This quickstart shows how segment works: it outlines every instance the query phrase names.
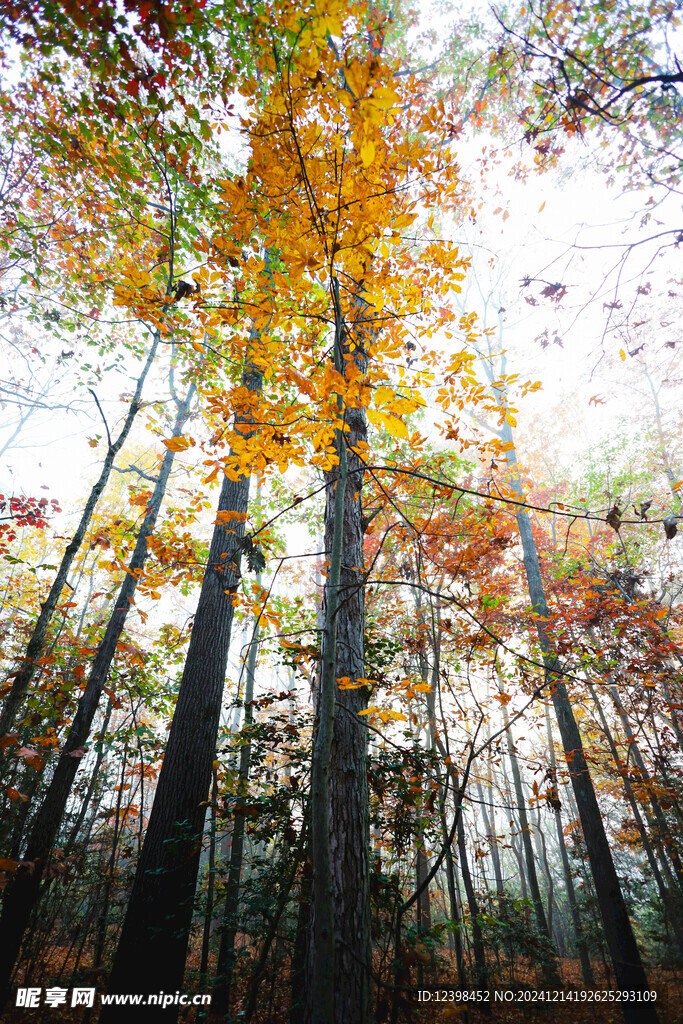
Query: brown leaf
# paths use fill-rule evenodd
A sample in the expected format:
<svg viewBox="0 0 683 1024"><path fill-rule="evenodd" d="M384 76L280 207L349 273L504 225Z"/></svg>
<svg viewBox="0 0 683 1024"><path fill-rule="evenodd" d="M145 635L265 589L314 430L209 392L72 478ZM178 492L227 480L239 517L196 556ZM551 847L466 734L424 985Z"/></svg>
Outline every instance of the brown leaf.
<svg viewBox="0 0 683 1024"><path fill-rule="evenodd" d="M606 516L606 521L615 531L619 531L621 523L621 518L622 512L616 503Z"/></svg>
<svg viewBox="0 0 683 1024"><path fill-rule="evenodd" d="M677 533L677 518L675 515L671 515L663 520L663 522L666 538L669 540L673 539Z"/></svg>
<svg viewBox="0 0 683 1024"><path fill-rule="evenodd" d="M651 505L653 501L649 500L641 503L640 508L633 506L635 514L639 516L641 520L647 521L647 512Z"/></svg>

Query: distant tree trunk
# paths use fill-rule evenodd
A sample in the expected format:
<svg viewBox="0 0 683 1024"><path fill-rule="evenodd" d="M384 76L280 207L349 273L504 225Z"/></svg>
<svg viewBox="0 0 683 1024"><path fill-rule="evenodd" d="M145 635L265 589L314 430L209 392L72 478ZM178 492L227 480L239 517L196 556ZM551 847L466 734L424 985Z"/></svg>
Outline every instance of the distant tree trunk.
<svg viewBox="0 0 683 1024"><path fill-rule="evenodd" d="M561 809L557 808L556 823L557 838L563 869L565 884L575 937L576 946L579 956L584 984L589 988L595 986L595 980L581 923L573 880L566 845L561 816ZM546 704L545 712L546 730L550 764L555 779L557 767L549 710Z"/></svg>
<svg viewBox="0 0 683 1024"><path fill-rule="evenodd" d="M309 855L304 861L301 876L299 892L299 905L290 972L291 989L290 1024L298 1024L305 1019L306 1010L307 980L307 953L310 924L310 909L312 894L312 862Z"/></svg>
<svg viewBox="0 0 683 1024"><path fill-rule="evenodd" d="M429 932L431 928L431 906L429 894L429 886L427 883L417 902L417 929L419 933ZM416 850L416 887L420 888L427 877L429 872L429 860L425 853L423 840L421 835L418 840L419 844Z"/></svg>
<svg viewBox="0 0 683 1024"><path fill-rule="evenodd" d="M202 949L200 967L200 987L203 991L207 988L210 950L211 945L214 903L216 864L218 784L217 770L214 766L212 785L210 815L210 831L206 904L202 936Z"/></svg>
<svg viewBox="0 0 683 1024"><path fill-rule="evenodd" d="M205 816L205 804L210 788L234 611L232 596L239 586L240 542L244 535L250 483L248 475L233 481L224 476L215 524L176 705L155 796L109 983L109 992L174 992L182 987ZM142 1007L105 1007L99 1020L160 1021L170 1024L177 1016L177 1009ZM249 368L244 375L244 385L254 393L261 391L262 373ZM249 414L235 419L246 435L253 422Z"/></svg>
<svg viewBox="0 0 683 1024"><path fill-rule="evenodd" d="M504 896L504 888L500 858L494 826L491 819L489 817L483 789L481 783L477 780L477 790L480 802L481 811L487 838L489 845L489 851L494 871L494 875L496 882L496 889L499 900Z"/></svg>
<svg viewBox="0 0 683 1024"><path fill-rule="evenodd" d="M425 851L423 830L418 820L415 824L415 851L416 889L421 890L416 907L418 935L431 930L431 908L429 882L422 889L422 883L426 880L429 873L429 863ZM423 636L418 636L418 656L421 680L424 685L429 682L429 666L426 650L426 641L427 627L422 602L422 592L419 586L414 589L416 619ZM435 712L433 697L434 675L438 676L439 649L436 637L432 636L434 652L434 668L428 700L429 714L428 743L429 749L433 749L434 743L433 737L436 731ZM418 961L417 974L418 989L423 987L423 964ZM420 569L418 564L416 575L419 583L421 583ZM419 730L414 742L419 743Z"/></svg>
<svg viewBox="0 0 683 1024"><path fill-rule="evenodd" d="M513 835L511 838L511 845L515 858L517 861L522 899L526 901L528 898L528 889L524 864L524 859L517 837Z"/></svg>
<svg viewBox="0 0 683 1024"><path fill-rule="evenodd" d="M530 520L527 512L520 509L516 516L522 545L530 598L535 615L537 632L575 795L603 922L605 935L614 967L618 988L649 993L650 989L623 898L584 751L581 737L564 679L561 665L544 626L549 617ZM622 1004L626 1024L653 1024L659 1019L651 1002ZM507 456L516 468L511 450Z"/></svg>
<svg viewBox="0 0 683 1024"><path fill-rule="evenodd" d="M110 476L114 461L129 434L136 416L141 406L141 394L149 370L154 360L160 339L157 330L141 373L121 431L115 441L110 440L100 475L90 493L77 528L65 550L50 591L41 608L19 670L14 677L10 691L5 699L0 717L0 736L7 734L11 729L22 701L28 689L34 674L37 661L43 649L48 628L64 587L73 562L83 542L95 508Z"/></svg>
<svg viewBox="0 0 683 1024"><path fill-rule="evenodd" d="M211 1009L213 1013L224 1016L229 1013L234 959L235 940L237 932L237 915L244 848L245 816L243 807L237 807L234 815L229 869L226 887L221 936ZM254 682L260 635L260 625L258 617L254 623L253 632L246 661L246 679L244 697L244 713L243 730L247 732L247 741L241 746L236 795L241 805L245 803L248 793L251 757L251 745L248 732L253 721L253 706ZM260 586L261 575L256 579Z"/></svg>
<svg viewBox="0 0 683 1024"><path fill-rule="evenodd" d="M115 808L115 815L110 854L104 881L103 892L97 895L100 905L97 922L95 945L93 957L93 968L97 969L101 966L106 944L106 939L109 920L109 911L111 896L111 892L118 855L118 849L121 826L121 812L126 772L128 765L128 745L126 740L123 750L120 777Z"/></svg>
<svg viewBox="0 0 683 1024"><path fill-rule="evenodd" d="M633 759L640 773L641 779L647 792L659 833L659 837L673 866L679 887L683 890L683 868L678 851L668 826L656 793L650 781L650 776L631 726L628 715L621 700L616 686L610 685L609 692L622 723L628 744L629 754Z"/></svg>
<svg viewBox="0 0 683 1024"><path fill-rule="evenodd" d="M480 990L486 990L488 986L488 981L485 951L476 895L472 881L466 846L462 814L458 822L457 835L457 841L460 871L463 880L470 916L470 922L476 974L476 982L474 987ZM480 1007L485 1010L490 1009L485 1003Z"/></svg>
<svg viewBox="0 0 683 1024"><path fill-rule="evenodd" d="M549 936L554 944L555 928L553 919L554 905L554 880L547 854L547 846L543 832L540 805L536 805L536 819L534 831L534 839L537 858L544 870L548 888L546 916Z"/></svg>
<svg viewBox="0 0 683 1024"><path fill-rule="evenodd" d="M661 873L650 838L647 832L625 763L620 756L613 736L600 702L592 685L587 683L588 689L598 712L603 732L606 739L617 770L622 780L625 795L631 809L645 855L658 888L664 909L670 919L678 943L682 950L683 931L674 906L670 899L669 891ZM670 870L663 849L657 848L664 870ZM670 875L671 882L675 885L675 879Z"/></svg>
<svg viewBox="0 0 683 1024"><path fill-rule="evenodd" d="M6 891L0 921L0 933L5 941L0 961L0 1008L7 999L11 974L31 912L39 896L42 873L47 864L62 818L99 703L133 599L137 585L138 570L142 571L148 554L147 541L154 529L174 460L174 452L167 450L139 532L126 577L119 591L112 614L94 657L86 685L65 743L41 806L33 822L24 858L31 868L19 868ZM184 402L180 404L174 430L179 433L188 416L195 389L192 385Z"/></svg>
<svg viewBox="0 0 683 1024"><path fill-rule="evenodd" d="M73 825L66 843L64 847L66 856L70 853L77 839L95 791L106 754L104 741L111 717L113 706L113 700L109 697L103 721L99 731L99 748L88 788L82 801L76 820Z"/></svg>
<svg viewBox="0 0 683 1024"><path fill-rule="evenodd" d="M544 909L537 875L530 828L527 812L525 796L507 708L503 702L501 705L506 735L508 753L517 805L517 810L520 826L522 842L526 860L527 880L536 918L539 933L547 938L550 945L549 961L544 968L548 982L556 985L560 983L556 954L551 930L548 925ZM499 692L503 693L502 681L498 675Z"/></svg>
<svg viewBox="0 0 683 1024"><path fill-rule="evenodd" d="M457 893L456 888L455 869L452 850L448 843L445 859L446 874L448 888L451 923L453 929L454 943L458 976L458 983L463 990L467 988L467 973L463 953L462 930L462 922L459 910ZM443 798L441 798L441 810L440 814L443 840L447 844L448 833Z"/></svg>

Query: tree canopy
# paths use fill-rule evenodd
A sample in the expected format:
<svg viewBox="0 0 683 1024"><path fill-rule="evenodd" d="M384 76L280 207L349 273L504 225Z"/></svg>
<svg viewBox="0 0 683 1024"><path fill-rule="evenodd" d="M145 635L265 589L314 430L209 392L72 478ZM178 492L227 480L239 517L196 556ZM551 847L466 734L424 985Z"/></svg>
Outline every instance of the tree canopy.
<svg viewBox="0 0 683 1024"><path fill-rule="evenodd" d="M667 0L393 7L365 2L19 2L0 11L0 345L0 460L0 805L0 996L10 1022L35 1009L71 1021L276 1021L340 1024L533 1019L674 1022L683 949L683 609L680 337L680 10Z"/></svg>

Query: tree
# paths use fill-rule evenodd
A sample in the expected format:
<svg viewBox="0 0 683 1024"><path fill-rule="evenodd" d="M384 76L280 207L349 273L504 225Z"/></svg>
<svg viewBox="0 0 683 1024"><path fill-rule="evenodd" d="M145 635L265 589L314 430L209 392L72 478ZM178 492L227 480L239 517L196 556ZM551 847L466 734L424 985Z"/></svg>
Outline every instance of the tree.
<svg viewBox="0 0 683 1024"><path fill-rule="evenodd" d="M166 453L137 539L135 549L106 630L92 663L91 670L57 765L40 808L35 816L22 862L15 865L16 875L4 899L0 921L7 939L3 960L0 966L0 1001L3 1005L8 997L11 974L30 915L39 896L42 877L48 866L51 851L81 758L84 754L93 720L131 607L137 584L148 554L148 538L152 535L174 461L175 453L172 446ZM178 410L173 433L178 437L189 414L195 388L192 384L184 400L177 400Z"/></svg>

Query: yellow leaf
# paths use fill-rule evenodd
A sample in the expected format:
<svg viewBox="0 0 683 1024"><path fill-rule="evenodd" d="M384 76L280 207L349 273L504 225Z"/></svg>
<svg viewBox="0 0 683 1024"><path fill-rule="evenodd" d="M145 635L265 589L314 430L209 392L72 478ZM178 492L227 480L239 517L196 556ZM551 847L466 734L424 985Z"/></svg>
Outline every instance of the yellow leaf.
<svg viewBox="0 0 683 1024"><path fill-rule="evenodd" d="M626 354L624 350L622 349L620 349L619 354L622 361L625 361L626 357Z"/></svg>
<svg viewBox="0 0 683 1024"><path fill-rule="evenodd" d="M163 440L163 443L170 451L175 452L183 451L195 445L194 439L177 436L167 440Z"/></svg>
<svg viewBox="0 0 683 1024"><path fill-rule="evenodd" d="M151 279L150 275L146 271L132 270L123 281L125 283L137 288L141 288L150 283Z"/></svg>
<svg viewBox="0 0 683 1024"><path fill-rule="evenodd" d="M392 227L396 230L412 225L418 214L410 213L408 214L402 214L397 216L392 219Z"/></svg>
<svg viewBox="0 0 683 1024"><path fill-rule="evenodd" d="M430 692L432 686L428 683L419 683L414 686L414 690L418 692Z"/></svg>
<svg viewBox="0 0 683 1024"><path fill-rule="evenodd" d="M373 163L375 155L375 145L371 140L367 140L361 145L360 154L363 166L368 167Z"/></svg>
<svg viewBox="0 0 683 1024"><path fill-rule="evenodd" d="M387 109L398 103L399 99L398 95L391 89L385 86L380 86L375 88L372 94L372 102L382 109Z"/></svg>
<svg viewBox="0 0 683 1024"><path fill-rule="evenodd" d="M405 424L397 417L387 413L381 412L379 410L367 409L368 421L379 429L383 429L392 436L396 438L404 439L408 439L408 430Z"/></svg>
<svg viewBox="0 0 683 1024"><path fill-rule="evenodd" d="M359 98L363 90L365 79L364 69L357 60L353 60L348 68L344 72L347 85L357 100Z"/></svg>
<svg viewBox="0 0 683 1024"><path fill-rule="evenodd" d="M381 385L375 389L374 398L376 407L387 404L395 399L396 395L392 388L384 385Z"/></svg>

